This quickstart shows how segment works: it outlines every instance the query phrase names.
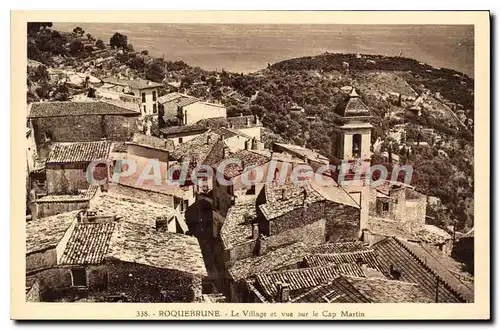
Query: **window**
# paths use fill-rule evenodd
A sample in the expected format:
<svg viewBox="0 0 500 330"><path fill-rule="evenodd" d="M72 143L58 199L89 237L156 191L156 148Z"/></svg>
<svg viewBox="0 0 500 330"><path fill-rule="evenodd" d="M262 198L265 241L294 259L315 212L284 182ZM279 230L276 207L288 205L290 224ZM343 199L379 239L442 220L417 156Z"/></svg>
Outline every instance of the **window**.
<svg viewBox="0 0 500 330"><path fill-rule="evenodd" d="M153 91L152 93L152 97L153 101L156 101L157 97L157 95L156 91Z"/></svg>
<svg viewBox="0 0 500 330"><path fill-rule="evenodd" d="M142 102L145 103L146 101L146 94L144 93L142 93Z"/></svg>
<svg viewBox="0 0 500 330"><path fill-rule="evenodd" d="M382 205L382 211L384 212L388 212L389 210L389 203L387 202L383 202Z"/></svg>
<svg viewBox="0 0 500 330"><path fill-rule="evenodd" d="M157 112L157 105L155 102L153 105L153 113L156 114Z"/></svg>
<svg viewBox="0 0 500 330"><path fill-rule="evenodd" d="M181 143L183 143L183 139L181 136L179 139L178 137L178 142Z"/></svg>
<svg viewBox="0 0 500 330"><path fill-rule="evenodd" d="M361 134L354 134L353 137L352 153L353 157L357 158L361 157L361 142L362 138Z"/></svg>
<svg viewBox="0 0 500 330"><path fill-rule="evenodd" d="M45 141L52 141L53 138L52 133L51 131L46 131L45 134Z"/></svg>
<svg viewBox="0 0 500 330"><path fill-rule="evenodd" d="M143 112L146 113L146 105L144 105L143 108Z"/></svg>
<svg viewBox="0 0 500 330"><path fill-rule="evenodd" d="M73 269L71 270L72 280L72 285L76 287L86 287L87 285L87 277L86 270L83 268L76 268L78 269Z"/></svg>
<svg viewBox="0 0 500 330"><path fill-rule="evenodd" d="M246 195L255 195L256 191L256 189L255 185L251 185L251 187L247 190Z"/></svg>

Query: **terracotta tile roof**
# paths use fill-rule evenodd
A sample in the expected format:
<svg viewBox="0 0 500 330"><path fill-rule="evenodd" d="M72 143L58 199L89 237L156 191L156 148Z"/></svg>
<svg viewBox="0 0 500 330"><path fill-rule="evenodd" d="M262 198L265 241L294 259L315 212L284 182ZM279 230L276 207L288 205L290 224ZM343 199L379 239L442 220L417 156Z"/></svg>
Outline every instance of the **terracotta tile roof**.
<svg viewBox="0 0 500 330"><path fill-rule="evenodd" d="M173 126L160 129L160 132L164 134L165 138L168 138L172 136L185 135L189 135L200 134L205 132L209 129L206 127L201 126L194 124L196 125L177 126Z"/></svg>
<svg viewBox="0 0 500 330"><path fill-rule="evenodd" d="M26 223L26 254L44 250L56 247L66 232L70 227L75 220L76 222L76 216L79 211L73 211L42 218L35 220Z"/></svg>
<svg viewBox="0 0 500 330"><path fill-rule="evenodd" d="M431 295L435 295L437 282L439 278L438 290L439 294L439 302L463 302L472 300L474 295L467 294L468 297L461 296L459 292L463 284L457 279L454 280L448 276L442 277L443 272L438 269L434 269L435 263L429 264L417 257L416 255L403 241L393 237L390 237L374 244L373 248L380 256L379 261L384 269L384 273L391 274L390 269L391 265L400 271L400 280L420 284L423 290Z"/></svg>
<svg viewBox="0 0 500 330"><path fill-rule="evenodd" d="M235 129L239 129L247 127L247 122L249 122L250 126L262 126L259 124L257 124L256 117L253 115L247 115L245 116L241 116L227 117L227 122L229 123L230 127Z"/></svg>
<svg viewBox="0 0 500 330"><path fill-rule="evenodd" d="M88 162L101 159L108 159L111 149L112 141L95 141L91 142L62 142L53 144L46 163L65 163Z"/></svg>
<svg viewBox="0 0 500 330"><path fill-rule="evenodd" d="M327 176L323 176L315 173L310 181L312 188L326 199L333 202L354 207L359 209L360 206L349 193L336 183L334 179Z"/></svg>
<svg viewBox="0 0 500 330"><path fill-rule="evenodd" d="M408 242L403 240L398 240L402 245L436 274L446 283L468 301L473 301L474 297L474 292L472 288L468 286L468 283L465 283L459 280L458 275L453 273L443 264L441 260L437 258L419 243Z"/></svg>
<svg viewBox="0 0 500 330"><path fill-rule="evenodd" d="M91 210L97 212L97 216L115 216L119 219L129 222L140 224L153 229L156 225L156 219L159 217L171 217L175 215L175 210L167 206L155 203L147 202L143 200L113 193L104 193L92 200L91 206Z"/></svg>
<svg viewBox="0 0 500 330"><path fill-rule="evenodd" d="M438 227L433 225L425 224L423 228L415 233L415 235L420 241L431 244L442 244L451 239L451 235L444 230Z"/></svg>
<svg viewBox="0 0 500 330"><path fill-rule="evenodd" d="M219 127L221 128L216 128L212 131L215 133L221 136L222 136L223 139L227 139L239 135L247 138L251 138L251 137L245 134L234 129L223 127Z"/></svg>
<svg viewBox="0 0 500 330"><path fill-rule="evenodd" d="M303 208L304 203L310 204L326 200L318 192L311 187L310 183L304 181L304 184L300 185L292 183L281 185L273 184L269 184L265 186L266 203L258 206L267 220L271 220L299 208ZM286 199L283 199L283 190L286 190Z"/></svg>
<svg viewBox="0 0 500 330"><path fill-rule="evenodd" d="M128 86L132 89L145 89L163 87L163 84L150 81L141 79L130 80L124 79L118 79L110 77L109 77L101 79L103 82L115 85L124 86Z"/></svg>
<svg viewBox="0 0 500 330"><path fill-rule="evenodd" d="M419 239L415 235L409 232L400 226L400 223L396 221L383 218L374 217L369 215L368 227L368 231L373 234L382 236L391 237L397 237L408 240L412 240L416 241Z"/></svg>
<svg viewBox="0 0 500 330"><path fill-rule="evenodd" d="M334 108L334 112L340 116L345 117L370 116L370 112L368 107L362 102L358 94L353 90L350 95L341 102Z"/></svg>
<svg viewBox="0 0 500 330"><path fill-rule="evenodd" d="M96 194L100 186L90 186L88 189L77 195L48 195L43 197L36 200L37 203L54 203L69 202L88 201L93 198Z"/></svg>
<svg viewBox="0 0 500 330"><path fill-rule="evenodd" d="M229 123L226 117L217 117L213 118L208 118L202 119L194 124L207 127L213 129L224 127L228 127Z"/></svg>
<svg viewBox="0 0 500 330"><path fill-rule="evenodd" d="M329 254L316 254L310 255L305 257L304 260L308 267L318 267L350 263L366 264L369 268L375 269L382 272L383 268L379 261L376 253L372 250L364 250L366 251L347 252L343 253Z"/></svg>
<svg viewBox="0 0 500 330"><path fill-rule="evenodd" d="M111 152L118 153L126 153L128 149L127 144L124 142L113 142L113 143L112 147Z"/></svg>
<svg viewBox="0 0 500 330"><path fill-rule="evenodd" d="M161 104L165 104L165 103L173 101L177 99L184 99L191 98L197 100L199 100L198 99L192 96L189 96L189 95L176 92L174 92L162 96L158 98L157 97L157 102Z"/></svg>
<svg viewBox="0 0 500 330"><path fill-rule="evenodd" d="M370 250L371 249L368 244L361 241L357 241L353 242L346 242L330 243L326 243L319 245L313 247L311 251L312 253L323 254L331 254L342 253L362 251Z"/></svg>
<svg viewBox="0 0 500 330"><path fill-rule="evenodd" d="M342 265L323 267L305 268L262 274L256 276L256 286L263 295L268 299L272 301L277 293L277 282L286 283L290 284L290 294L292 298L304 293L314 287L332 280L333 279L340 275L347 275L363 277L364 273L360 266L353 264L342 264Z"/></svg>
<svg viewBox="0 0 500 330"><path fill-rule="evenodd" d="M422 290L418 284L391 280L345 276L339 276L330 282L325 284L320 285L293 300L294 303L430 303L434 302L431 296Z"/></svg>
<svg viewBox="0 0 500 330"><path fill-rule="evenodd" d="M213 129L226 127L227 128L240 129L244 128L249 127L262 126L261 122L257 123L256 119L252 114L247 116L223 117L208 118L200 120L196 124L202 125ZM247 124L247 118L249 123L249 126Z"/></svg>
<svg viewBox="0 0 500 330"><path fill-rule="evenodd" d="M61 255L60 264L77 265L98 264L102 262L108 250L111 237L117 223L111 222L107 222L105 223L81 223L76 225L72 232L62 256Z"/></svg>
<svg viewBox="0 0 500 330"><path fill-rule="evenodd" d="M327 164L329 163L329 159L325 156L311 149L296 145L292 144L274 143L273 148L278 150L276 151L285 151L289 153L293 154L299 157L306 157L310 160Z"/></svg>
<svg viewBox="0 0 500 330"><path fill-rule="evenodd" d="M185 159L189 159L196 162L198 164L203 164L206 158L216 143L220 138L220 136L212 132L206 132L184 143L177 145L171 154L172 158L180 161Z"/></svg>
<svg viewBox="0 0 500 330"><path fill-rule="evenodd" d="M43 102L33 103L31 106L31 110L28 118L50 117L73 116L96 115L128 115L139 116L140 112L131 110L131 109L100 101L86 102L73 102L65 101L63 102Z"/></svg>
<svg viewBox="0 0 500 330"><path fill-rule="evenodd" d="M153 136L149 136L144 134L136 133L135 133L132 139L132 142L138 145L152 148L161 150L170 151L174 149L173 141Z"/></svg>
<svg viewBox="0 0 500 330"><path fill-rule="evenodd" d="M136 224L125 221L120 224L120 228L113 233L107 257L131 263L136 263L159 268L170 269L176 270L201 276L207 276L205 265L200 247L198 241L195 237L181 234L158 231L140 224Z"/></svg>
<svg viewBox="0 0 500 330"><path fill-rule="evenodd" d="M291 267L295 267L309 251L309 249L307 245L301 242L297 242L292 244L284 246L268 252L261 256L256 256L236 261L229 270L230 275L234 281L238 281L259 274L277 271Z"/></svg>
<svg viewBox="0 0 500 330"><path fill-rule="evenodd" d="M228 159L233 159L237 160L237 163L229 163L225 166L224 171L224 175L226 179L231 179L245 172L246 169L251 166L259 166L269 162L270 158L264 155L254 152L250 150L240 150L225 158Z"/></svg>
<svg viewBox="0 0 500 330"><path fill-rule="evenodd" d="M247 222L246 217L253 218L256 216L255 199L239 204L236 204L229 209L221 229L220 234L224 249L229 249L252 239L252 224Z"/></svg>

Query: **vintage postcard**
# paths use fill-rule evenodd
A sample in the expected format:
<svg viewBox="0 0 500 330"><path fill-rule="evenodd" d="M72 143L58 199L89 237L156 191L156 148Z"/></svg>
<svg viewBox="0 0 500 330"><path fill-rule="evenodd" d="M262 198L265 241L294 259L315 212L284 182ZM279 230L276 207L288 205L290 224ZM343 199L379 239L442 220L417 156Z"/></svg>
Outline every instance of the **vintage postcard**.
<svg viewBox="0 0 500 330"><path fill-rule="evenodd" d="M488 12L54 12L12 12L12 262L12 319L150 319L259 320L490 319L490 216L489 211L490 27Z"/></svg>

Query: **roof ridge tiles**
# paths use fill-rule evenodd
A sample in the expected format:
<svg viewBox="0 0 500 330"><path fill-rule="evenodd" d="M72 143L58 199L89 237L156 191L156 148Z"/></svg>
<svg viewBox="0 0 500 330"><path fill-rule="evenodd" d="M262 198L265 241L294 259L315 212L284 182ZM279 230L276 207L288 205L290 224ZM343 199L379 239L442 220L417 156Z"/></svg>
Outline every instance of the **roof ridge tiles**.
<svg viewBox="0 0 500 330"><path fill-rule="evenodd" d="M406 251L420 264L435 277L438 282L440 281L446 289L462 300L467 301L467 299L461 294L450 286L448 282L440 276L431 268L425 262L406 246L396 237L392 236L394 237L391 237L394 241Z"/></svg>

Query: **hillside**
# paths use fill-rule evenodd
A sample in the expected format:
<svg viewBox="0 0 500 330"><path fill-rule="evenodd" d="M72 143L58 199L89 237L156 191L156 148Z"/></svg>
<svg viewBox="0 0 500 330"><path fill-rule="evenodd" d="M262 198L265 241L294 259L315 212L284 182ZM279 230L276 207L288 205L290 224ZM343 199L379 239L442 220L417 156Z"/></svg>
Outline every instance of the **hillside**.
<svg viewBox="0 0 500 330"><path fill-rule="evenodd" d="M229 115L254 114L261 117L267 132L265 139L267 143L278 139L315 149L331 158L336 150L330 139L335 123L331 111L354 86L371 110L375 128L372 135L374 152L373 163L387 162L386 153L399 156L399 164L411 164L414 168L413 184L423 193L440 198L445 208L430 209L429 214L439 226L451 225L451 219L456 219L459 227L473 227L474 155L473 137L474 99L474 81L469 77L453 70L438 68L408 58L353 54L328 54L287 60L273 64L258 72L245 75L227 72L214 72L192 67L181 61L174 62L149 56L147 50L137 51L120 35L108 44L97 40L77 29L71 34L61 34L47 26L35 26L28 30L28 57L42 64L28 67L28 102L43 99L70 99L74 95L85 91L52 78L47 71L66 70L93 75L99 78L108 75L118 75L129 78L140 77L164 83L165 87L161 94L176 90L212 101L220 102L227 106ZM302 107L303 112L290 110Z"/></svg>

